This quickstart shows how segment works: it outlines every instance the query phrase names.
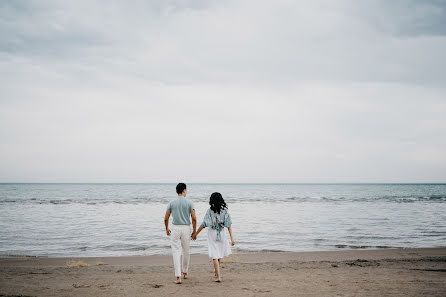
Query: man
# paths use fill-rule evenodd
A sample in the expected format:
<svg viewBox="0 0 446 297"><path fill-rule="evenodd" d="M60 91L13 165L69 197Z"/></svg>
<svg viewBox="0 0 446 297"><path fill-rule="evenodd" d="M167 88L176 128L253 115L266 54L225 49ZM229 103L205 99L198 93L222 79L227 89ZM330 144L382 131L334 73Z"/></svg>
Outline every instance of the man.
<svg viewBox="0 0 446 297"><path fill-rule="evenodd" d="M176 191L178 195L177 199L170 202L166 211L164 220L167 236L171 236L171 243L173 258L176 280L175 284L182 284L181 275L183 275L184 279L187 279L188 268L190 259L189 248L191 237L196 233L196 218L194 204L190 200L186 198L187 191L185 183L179 183L176 187ZM169 230L169 218L172 213L172 228ZM192 219L193 231L191 231L191 217Z"/></svg>

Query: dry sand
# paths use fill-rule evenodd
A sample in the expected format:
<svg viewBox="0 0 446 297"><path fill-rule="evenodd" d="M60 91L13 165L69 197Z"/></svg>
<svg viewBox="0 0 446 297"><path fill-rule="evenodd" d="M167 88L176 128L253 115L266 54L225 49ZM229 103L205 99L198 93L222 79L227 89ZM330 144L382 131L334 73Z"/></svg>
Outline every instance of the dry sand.
<svg viewBox="0 0 446 297"><path fill-rule="evenodd" d="M222 283L213 282L213 268L206 255L192 255L189 280L184 280L182 285L174 285L174 280L172 260L170 256L149 256L94 258L28 258L0 259L0 296L171 296L283 296L446 296L446 248L426 249L352 250L325 252L235 254L223 261L222 268Z"/></svg>

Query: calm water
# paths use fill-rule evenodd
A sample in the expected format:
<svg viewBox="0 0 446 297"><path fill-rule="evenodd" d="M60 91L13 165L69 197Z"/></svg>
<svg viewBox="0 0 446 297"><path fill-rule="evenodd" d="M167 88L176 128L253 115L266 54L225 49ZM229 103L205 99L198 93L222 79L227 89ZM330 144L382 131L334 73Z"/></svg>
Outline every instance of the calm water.
<svg viewBox="0 0 446 297"><path fill-rule="evenodd" d="M208 206L208 198L213 191L220 191L228 204L233 220L234 233L237 244L234 252L267 251L297 251L363 248L416 247L446 247L446 184L241 184L188 184L188 198L195 202L199 224ZM166 254L170 252L169 240L165 235L163 219L167 203L176 197L175 184L0 184L0 256L30 255L35 256L65 256L69 257ZM200 235L200 239L192 243L192 253L207 253L206 236Z"/></svg>

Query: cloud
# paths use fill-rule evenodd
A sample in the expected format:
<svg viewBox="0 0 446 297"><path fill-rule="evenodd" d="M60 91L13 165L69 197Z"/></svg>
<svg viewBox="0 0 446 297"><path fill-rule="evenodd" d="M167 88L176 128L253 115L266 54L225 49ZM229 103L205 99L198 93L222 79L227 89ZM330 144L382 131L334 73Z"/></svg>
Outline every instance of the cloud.
<svg viewBox="0 0 446 297"><path fill-rule="evenodd" d="M48 1L3 1L0 7L0 144L0 181L169 181L184 177L190 181L358 182L443 181L446 172L445 143L446 81L445 5L440 1L311 1L135 1L130 3L83 1L70 2Z"/></svg>
<svg viewBox="0 0 446 297"><path fill-rule="evenodd" d="M77 2L69 3L36 1L28 3L12 1L3 3L1 18L3 31L0 48L5 53L30 57L44 64L48 59L65 64L69 68L71 63L86 65L102 70L137 76L148 80L169 83L186 83L197 80L214 82L259 81L330 80L389 81L442 84L445 76L445 64L442 54L446 49L444 16L445 10L442 2L432 1L425 2L415 1L402 2L372 1L361 2L343 1L332 3L328 1L303 2L297 1L277 1L273 2L251 1L203 2L199 1L154 1L125 4L113 2L106 6L96 2Z"/></svg>
<svg viewBox="0 0 446 297"><path fill-rule="evenodd" d="M402 37L438 36L442 36L446 35L446 3L441 0L427 0L423 1L369 1L358 3L355 10L359 15L363 14L365 20L374 26L384 34L391 34Z"/></svg>

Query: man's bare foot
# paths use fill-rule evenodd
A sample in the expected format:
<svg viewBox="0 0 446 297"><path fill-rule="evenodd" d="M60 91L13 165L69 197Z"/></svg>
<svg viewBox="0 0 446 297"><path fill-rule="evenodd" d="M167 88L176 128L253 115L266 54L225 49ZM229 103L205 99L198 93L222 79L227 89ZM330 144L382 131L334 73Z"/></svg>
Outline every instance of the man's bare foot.
<svg viewBox="0 0 446 297"><path fill-rule="evenodd" d="M220 283L221 281L220 277L219 279L218 277L215 281L215 282Z"/></svg>
<svg viewBox="0 0 446 297"><path fill-rule="evenodd" d="M183 273L185 272L181 273L183 274L183 278L186 279L188 278L187 273Z"/></svg>
<svg viewBox="0 0 446 297"><path fill-rule="evenodd" d="M177 277L176 282L175 280L175 284L181 284L182 283L181 278L182 277Z"/></svg>

